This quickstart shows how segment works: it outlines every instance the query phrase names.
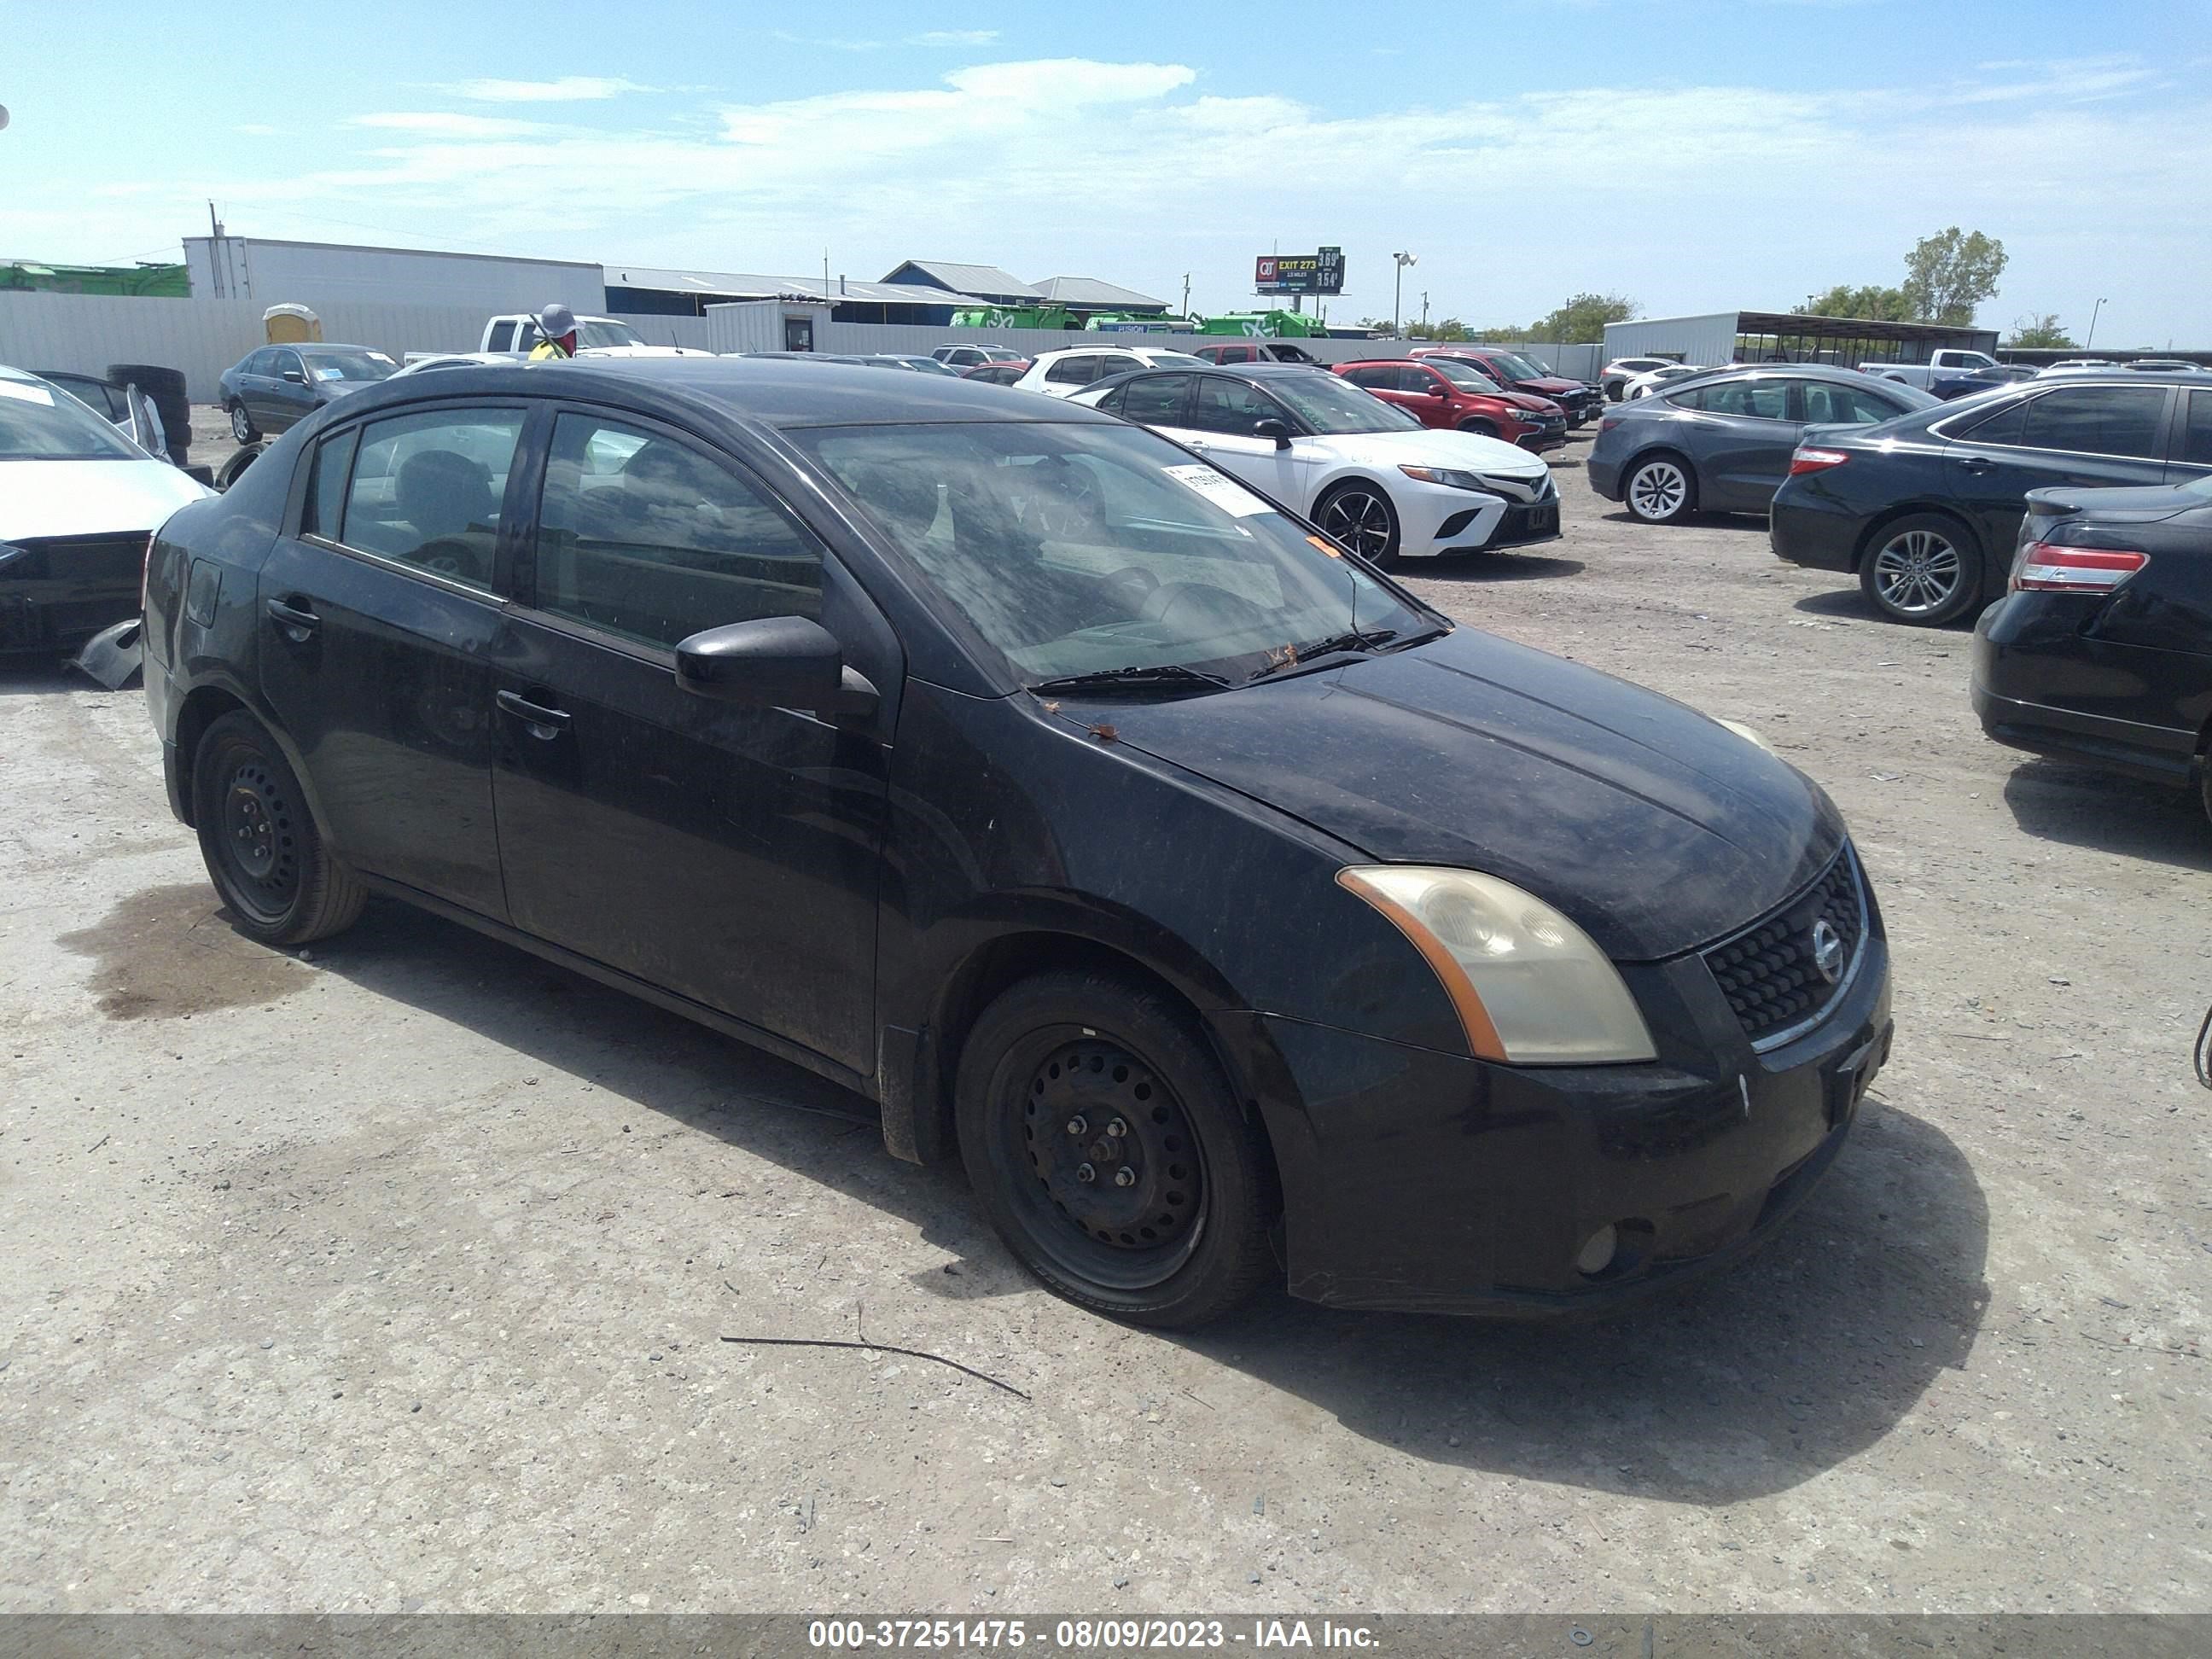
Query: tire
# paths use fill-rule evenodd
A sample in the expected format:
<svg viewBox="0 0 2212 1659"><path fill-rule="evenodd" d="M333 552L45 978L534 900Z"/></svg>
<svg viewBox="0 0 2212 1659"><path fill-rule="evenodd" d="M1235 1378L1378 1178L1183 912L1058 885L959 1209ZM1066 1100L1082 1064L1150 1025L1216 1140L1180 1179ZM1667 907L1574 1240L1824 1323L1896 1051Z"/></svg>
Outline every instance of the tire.
<svg viewBox="0 0 2212 1659"><path fill-rule="evenodd" d="M1135 1325L1188 1329L1227 1314L1277 1271L1267 1237L1280 1203L1272 1162L1188 1012L1164 994L1104 972L1060 971L1018 982L990 1004L970 1030L959 1057L956 1106L962 1158L985 1213L1014 1255L1052 1291L1077 1304Z"/></svg>
<svg viewBox="0 0 2212 1659"><path fill-rule="evenodd" d="M1883 526L1869 543L1859 564L1862 593L1887 619L1911 625L1941 626L1958 619L1977 607L1981 595L1983 562L1973 538L1959 521L1937 513L1910 514Z"/></svg>
<svg viewBox="0 0 2212 1659"><path fill-rule="evenodd" d="M1331 538L1380 568L1395 562L1401 544L1398 516L1383 488L1364 480L1355 480L1337 485L1324 495L1315 507L1314 521Z"/></svg>
<svg viewBox="0 0 2212 1659"><path fill-rule="evenodd" d="M242 447L254 443L261 435L255 428L242 403L233 402L227 407L232 434L238 444Z"/></svg>
<svg viewBox="0 0 2212 1659"><path fill-rule="evenodd" d="M1495 439L1500 435L1495 423L1488 420L1477 417L1462 422L1456 429L1463 432Z"/></svg>
<svg viewBox="0 0 2212 1659"><path fill-rule="evenodd" d="M1656 525L1679 523L1695 509L1697 492L1694 468L1683 458L1668 451L1639 457L1626 474L1622 497L1632 515L1642 522Z"/></svg>
<svg viewBox="0 0 2212 1659"><path fill-rule="evenodd" d="M237 449L214 475L214 487L219 491L226 491L234 485L243 474L264 452L265 445L257 442Z"/></svg>
<svg viewBox="0 0 2212 1659"><path fill-rule="evenodd" d="M368 891L351 872L329 855L293 770L261 724L242 711L232 711L210 724L191 757L194 816L204 861L214 885L243 933L267 945L301 945L338 933L358 919Z"/></svg>

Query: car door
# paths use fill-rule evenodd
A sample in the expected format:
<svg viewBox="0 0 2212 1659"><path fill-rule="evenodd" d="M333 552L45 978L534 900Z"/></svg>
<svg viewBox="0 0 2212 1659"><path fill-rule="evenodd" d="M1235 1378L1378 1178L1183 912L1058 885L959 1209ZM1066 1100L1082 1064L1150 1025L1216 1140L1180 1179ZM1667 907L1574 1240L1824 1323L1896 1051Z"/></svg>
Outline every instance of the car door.
<svg viewBox="0 0 2212 1659"><path fill-rule="evenodd" d="M1060 358L1048 366L1043 375L1044 390L1054 396L1069 397L1101 377L1097 371L1097 356L1088 353L1079 354Z"/></svg>
<svg viewBox="0 0 2212 1659"><path fill-rule="evenodd" d="M2008 557L2016 538L2028 489L2062 483L2091 487L2156 484L2167 481L2165 430L2172 389L2158 386L2094 384L2057 386L1958 423L1944 422L1937 428L1946 441L1943 462L1945 484L1978 531L1987 556L1994 562Z"/></svg>
<svg viewBox="0 0 2212 1659"><path fill-rule="evenodd" d="M2168 472L2168 482L2183 484L2212 474L2212 389L2185 390L2181 408L2176 413Z"/></svg>
<svg viewBox="0 0 2212 1659"><path fill-rule="evenodd" d="M888 628L821 544L754 474L683 433L635 417L564 405L554 418L519 580L514 653L496 669L494 793L508 902L516 927L864 1073L873 1070L874 946L888 748L874 730L808 712L735 707L685 691L675 678L673 647L694 632L752 618L798 615L821 620L878 688L896 689L900 663Z"/></svg>
<svg viewBox="0 0 2212 1659"><path fill-rule="evenodd" d="M446 404L337 428L318 441L295 528L276 542L258 575L259 684L277 726L291 742L337 854L360 868L495 919L506 917L491 796L492 662L508 653L506 609L495 580L514 458L526 416L520 403Z"/></svg>
<svg viewBox="0 0 2212 1659"><path fill-rule="evenodd" d="M313 384L307 369L299 353L284 347L274 349L268 381L269 421L257 422L266 434L275 434L286 430L318 408Z"/></svg>
<svg viewBox="0 0 2212 1659"><path fill-rule="evenodd" d="M1786 473L1800 428L1789 418L1790 386L1784 377L1761 375L1699 386L1672 400L1675 408L1691 411L1676 432L1698 470L1698 506L1714 511L1766 512Z"/></svg>
<svg viewBox="0 0 2212 1659"><path fill-rule="evenodd" d="M236 399L245 409L255 428L265 434L271 430L269 423L275 416L272 404L273 367L278 349L266 346L250 354L240 364L233 375Z"/></svg>
<svg viewBox="0 0 2212 1659"><path fill-rule="evenodd" d="M1254 428L1261 420L1280 420L1293 435L1303 428L1279 402L1249 382L1228 375L1194 375L1195 385L1187 415L1188 427L1165 434L1206 457L1209 461L1280 504L1303 514L1310 508L1314 479L1322 464L1312 450L1312 440L1293 436L1287 447L1273 438L1255 435Z"/></svg>
<svg viewBox="0 0 2212 1659"><path fill-rule="evenodd" d="M1427 394L1433 381L1432 371L1410 364L1371 365L1348 371L1344 377L1380 399L1402 410L1427 424L1431 420L1438 401Z"/></svg>

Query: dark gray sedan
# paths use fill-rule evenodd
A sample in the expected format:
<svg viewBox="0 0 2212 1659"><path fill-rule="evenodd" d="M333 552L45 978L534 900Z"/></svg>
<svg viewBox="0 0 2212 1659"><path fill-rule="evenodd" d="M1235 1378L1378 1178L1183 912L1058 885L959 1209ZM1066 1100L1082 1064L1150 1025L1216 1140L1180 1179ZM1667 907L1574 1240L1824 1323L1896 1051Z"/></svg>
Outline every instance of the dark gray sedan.
<svg viewBox="0 0 2212 1659"><path fill-rule="evenodd" d="M237 442L244 446L281 433L336 399L397 374L399 365L383 352L365 347L312 342L265 346L251 353L219 377L219 398Z"/></svg>
<svg viewBox="0 0 2212 1659"><path fill-rule="evenodd" d="M1734 368L1684 380L1643 399L1615 405L1602 417L1586 467L1590 486L1603 497L1625 503L1635 518L1653 524L1677 522L1694 511L1765 513L1788 471L1791 456L1807 425L1865 425L1936 404L1936 398L1911 386L1873 379L1856 371L1805 364Z"/></svg>

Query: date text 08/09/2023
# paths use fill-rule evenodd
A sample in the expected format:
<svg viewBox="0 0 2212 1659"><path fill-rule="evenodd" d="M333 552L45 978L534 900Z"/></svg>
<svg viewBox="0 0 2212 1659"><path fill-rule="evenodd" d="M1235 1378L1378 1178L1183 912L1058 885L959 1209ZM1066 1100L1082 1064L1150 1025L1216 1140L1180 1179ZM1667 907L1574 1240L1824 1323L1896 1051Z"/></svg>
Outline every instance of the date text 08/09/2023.
<svg viewBox="0 0 2212 1659"><path fill-rule="evenodd" d="M1222 1648L1236 1645L1261 1650L1316 1649L1371 1650L1378 1646L1375 1632L1367 1626L1322 1620L1250 1618L1236 1623L1217 1619L1159 1619L1132 1618L1030 1620L1019 1619L854 1619L812 1620L806 1629L810 1647L830 1650L896 1649L939 1650L1041 1647L1048 1652Z"/></svg>

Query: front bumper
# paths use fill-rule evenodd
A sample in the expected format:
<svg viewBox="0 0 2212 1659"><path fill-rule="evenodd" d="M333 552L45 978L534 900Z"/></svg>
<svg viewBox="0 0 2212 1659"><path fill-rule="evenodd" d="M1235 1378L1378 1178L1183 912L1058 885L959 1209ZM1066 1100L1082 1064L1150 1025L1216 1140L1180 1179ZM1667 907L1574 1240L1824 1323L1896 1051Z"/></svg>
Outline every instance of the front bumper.
<svg viewBox="0 0 2212 1659"><path fill-rule="evenodd" d="M1813 1030L1765 1054L1754 1053L1721 1003L1735 1040L1698 1063L1521 1069L1371 1039L1330 1028L1259 1013L1215 1016L1224 1045L1249 1067L1284 1178L1289 1287L1294 1294L1333 1306L1540 1317L1613 1310L1744 1256L1781 1228L1826 1173L1842 1148L1866 1087L1887 1058L1893 1033L1887 947L1877 927L1847 993ZM1718 996L1695 956L1635 973L1678 981L1672 991ZM1607 1225L1621 1241L1613 1261L1593 1276L1577 1271L1577 1253ZM1674 994L1656 980L1638 990L1648 1009Z"/></svg>
<svg viewBox="0 0 2212 1659"><path fill-rule="evenodd" d="M72 653L106 628L137 614L147 531L122 535L38 539L19 543L21 551L0 563L0 652Z"/></svg>

